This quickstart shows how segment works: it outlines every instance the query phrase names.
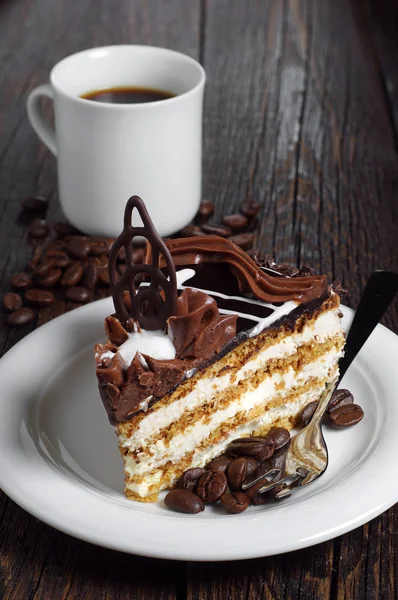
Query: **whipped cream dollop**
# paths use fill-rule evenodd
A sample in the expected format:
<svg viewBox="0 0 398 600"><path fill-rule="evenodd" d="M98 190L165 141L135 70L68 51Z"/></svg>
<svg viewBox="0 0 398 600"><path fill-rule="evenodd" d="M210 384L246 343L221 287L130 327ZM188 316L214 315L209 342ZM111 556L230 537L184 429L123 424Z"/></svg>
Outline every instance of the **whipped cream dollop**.
<svg viewBox="0 0 398 600"><path fill-rule="evenodd" d="M141 354L146 354L158 360L170 360L175 358L176 352L172 339L162 330L156 330L152 331L142 330L139 332L133 332L128 334L128 339L118 347L118 353L127 365L130 365L137 352Z"/></svg>

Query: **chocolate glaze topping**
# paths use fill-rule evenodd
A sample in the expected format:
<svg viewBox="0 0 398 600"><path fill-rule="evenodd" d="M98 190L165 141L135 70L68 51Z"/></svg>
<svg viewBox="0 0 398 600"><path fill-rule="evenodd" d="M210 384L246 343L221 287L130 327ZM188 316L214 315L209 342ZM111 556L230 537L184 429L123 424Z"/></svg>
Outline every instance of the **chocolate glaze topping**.
<svg viewBox="0 0 398 600"><path fill-rule="evenodd" d="M137 321L143 329L150 330L164 329L167 319L170 315L175 314L177 297L175 267L169 251L157 232L141 198L137 196L132 196L127 203L124 218L124 229L112 246L109 255L108 269L111 289L117 317L122 324L132 318ZM132 242L135 236L146 237L151 248L152 260L145 264L134 264ZM117 256L123 246L126 257L126 268L123 274L119 276L116 266ZM143 227L132 227L132 212L136 208L143 223ZM137 285L137 276L143 274L150 278L150 285L144 287ZM160 261L167 267L169 278L160 270L158 265ZM126 304L123 293L127 290L129 292L131 301Z"/></svg>
<svg viewBox="0 0 398 600"><path fill-rule="evenodd" d="M292 300L300 302L307 302L324 294L328 286L326 276L312 276L301 278L275 277L261 270L247 254L229 240L216 236L196 236L198 237L174 239L166 242L168 248L176 266L198 265L204 263L227 263L237 279L241 293L250 294L265 302L274 303ZM150 250L146 254L146 261L153 260ZM165 266L165 262L161 261L160 266Z"/></svg>

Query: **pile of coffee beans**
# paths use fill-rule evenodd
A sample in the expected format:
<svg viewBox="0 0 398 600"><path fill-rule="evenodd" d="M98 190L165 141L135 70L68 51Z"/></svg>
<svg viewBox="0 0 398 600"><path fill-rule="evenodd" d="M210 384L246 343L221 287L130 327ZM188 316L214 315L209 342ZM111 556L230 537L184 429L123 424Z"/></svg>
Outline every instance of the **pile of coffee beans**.
<svg viewBox="0 0 398 600"><path fill-rule="evenodd" d="M110 238L83 235L66 222L49 223L43 218L33 218L28 227L28 238L33 247L33 256L22 272L15 273L11 278L10 284L13 291L7 292L2 298L3 308L7 315L7 324L12 327L21 327L35 321L37 309L53 306L57 300L62 299L76 306L84 304L99 296L104 297L109 295L108 254L114 240ZM21 204L23 211L29 213L44 213L47 207L47 200L42 197L27 197ZM142 262L145 248L139 247L134 250L133 257L135 262ZM118 259L118 269L121 274L125 267L125 257L119 252Z"/></svg>
<svg viewBox="0 0 398 600"><path fill-rule="evenodd" d="M11 326L22 326L34 320L36 315L35 310L53 305L59 297L78 305L84 304L93 299L93 290L98 286L109 288L109 281L107 267L109 250L113 240L102 237L91 237L78 234L66 223L48 224L44 219L36 219L29 225L29 237L35 244L32 258L23 271L13 275L10 282L13 291L5 294L3 298L3 307L9 314L6 322Z"/></svg>
<svg viewBox="0 0 398 600"><path fill-rule="evenodd" d="M334 392L330 401L324 417L324 423L328 424L337 429L339 429L359 423L362 419L364 415L363 409L358 405L354 403L354 398L351 392L346 389L339 389ZM308 425L312 418L319 403L315 401L308 404L303 410L300 416L300 424L302 428Z"/></svg>
<svg viewBox="0 0 398 600"><path fill-rule="evenodd" d="M256 218L260 210L261 206L257 201L246 201L242 202L239 208L239 213L229 215L224 217L221 223L215 223L209 222L214 212L215 208L214 203L208 200L204 200L201 204L193 223L183 228L176 237L190 237L204 235L217 235L229 239L242 249L247 250L252 247L254 239L254 230L257 224Z"/></svg>
<svg viewBox="0 0 398 600"><path fill-rule="evenodd" d="M277 486L263 494L258 492L266 483L264 478L249 487L242 488L273 470L277 473L273 476L272 483L276 482L283 477L286 454L290 441L290 432L282 427L274 427L264 436L239 438L230 443L225 453L215 458L204 468L191 468L185 471L177 482L175 488L166 494L164 502L170 509L180 512L195 514L204 510L206 504L215 504L219 502L228 513L235 514L242 513L251 505L259 505L271 500L276 499L276 495L282 491L282 486ZM329 403L326 415L326 423L339 429L360 423L364 415L362 408L355 403L352 395L346 388L335 391ZM303 409L299 421L302 428L310 422L318 403L312 402Z"/></svg>
<svg viewBox="0 0 398 600"><path fill-rule="evenodd" d="M212 460L205 468L192 468L185 471L177 482L176 487L167 494L164 501L167 507L177 511L193 514L203 511L206 504L214 504L218 502L230 513L237 514L247 509L250 504L255 505L265 503L270 497L270 493L264 494L258 494L258 490L265 484L264 480L243 491L242 486L273 469L282 468L284 459L290 438L289 431L281 427L275 427L269 431L266 436L240 438L230 443L225 453Z"/></svg>

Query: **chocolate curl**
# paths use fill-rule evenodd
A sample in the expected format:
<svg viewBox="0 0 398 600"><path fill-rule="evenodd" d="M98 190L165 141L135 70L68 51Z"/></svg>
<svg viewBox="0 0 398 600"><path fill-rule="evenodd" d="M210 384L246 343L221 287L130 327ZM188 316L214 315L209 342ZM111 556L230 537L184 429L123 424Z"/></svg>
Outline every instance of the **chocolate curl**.
<svg viewBox="0 0 398 600"><path fill-rule="evenodd" d="M327 292L328 287L326 276L277 277L272 276L261 270L253 260L241 249L229 240L216 236L198 236L198 237L174 239L167 242L167 246L173 258L174 264L178 266L198 265L204 263L226 263L237 278L240 291L244 294L250 294L265 302L274 303L292 300L300 302L307 302L315 298L320 297ZM153 258L148 248L145 259ZM160 267L164 266L162 261Z"/></svg>
<svg viewBox="0 0 398 600"><path fill-rule="evenodd" d="M110 284L117 318L123 324L129 319L135 319L143 329L148 330L164 329L168 318L176 312L177 291L175 267L168 248L157 233L143 201L137 196L132 196L127 203L124 218L124 228L121 234L114 243L110 251L108 267ZM132 241L135 236L145 237L151 246L152 254L150 264L133 263ZM120 278L116 268L117 255L122 247L124 247L126 256L126 268ZM136 208L143 223L143 227L133 227L131 222L132 212ZM137 286L134 280L138 274L144 274L150 281L149 286ZM161 255L168 270L169 279L163 274L159 266ZM123 300L124 289L128 289L131 299L131 306Z"/></svg>

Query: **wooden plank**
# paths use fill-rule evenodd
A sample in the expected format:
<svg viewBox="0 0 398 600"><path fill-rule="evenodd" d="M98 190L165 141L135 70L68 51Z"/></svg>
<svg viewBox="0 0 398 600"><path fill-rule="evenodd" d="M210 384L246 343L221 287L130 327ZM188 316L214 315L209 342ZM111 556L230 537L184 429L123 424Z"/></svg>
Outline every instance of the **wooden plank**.
<svg viewBox="0 0 398 600"><path fill-rule="evenodd" d="M398 148L398 75L396 67L396 58L398 54L398 4L393 0L352 0L358 19L362 20L363 26L363 35L364 43L372 48L376 66L379 72L381 83L388 101L390 116L395 128L396 144Z"/></svg>
<svg viewBox="0 0 398 600"><path fill-rule="evenodd" d="M10 289L9 281L12 274L23 268L29 259L31 251L26 244L26 225L29 219L20 217L19 200L30 194L42 194L51 198L48 214L51 222L61 216L56 197L56 164L49 152L41 145L28 122L25 110L26 96L33 87L48 80L50 68L62 57L88 47L116 43L150 44L169 47L199 57L200 23L200 1L169 0L165 6L154 0L123 0L116 4L105 1L83 0L76 2L41 0L33 3L26 0L0 3L0 60L2 64L0 108L0 284L2 293ZM0 597L6 599L43 599L106 598L174 600L185 580L185 569L183 563L168 563L116 553L80 542L45 525L27 514L4 495L0 493ZM2 326L0 330L0 352L4 352L25 335L27 331L10 330ZM60 301L55 308L41 311L39 318L40 324L65 311L66 305Z"/></svg>

